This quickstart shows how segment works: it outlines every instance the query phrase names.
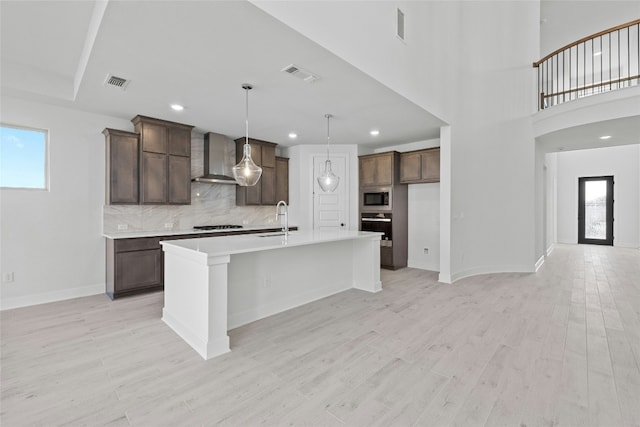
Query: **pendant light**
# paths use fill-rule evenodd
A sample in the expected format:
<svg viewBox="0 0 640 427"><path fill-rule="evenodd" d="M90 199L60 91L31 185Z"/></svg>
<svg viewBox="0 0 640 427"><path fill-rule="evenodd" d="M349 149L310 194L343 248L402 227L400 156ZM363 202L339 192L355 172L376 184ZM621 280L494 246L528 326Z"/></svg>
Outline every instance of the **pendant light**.
<svg viewBox="0 0 640 427"><path fill-rule="evenodd" d="M239 163L232 168L233 175L235 179L240 186L255 186L261 177L262 172L262 168L255 164L251 157L251 147L249 143L249 133L248 94L252 87L250 84L243 84L242 87L246 93L246 133L245 131L246 138L243 150L243 156Z"/></svg>
<svg viewBox="0 0 640 427"><path fill-rule="evenodd" d="M324 192L333 192L337 187L339 183L339 177L332 172L331 163L329 156L330 130L330 125L329 125L331 117L334 117L330 114L326 114L325 116L327 119L327 159L325 162L324 173L317 178L318 183Z"/></svg>

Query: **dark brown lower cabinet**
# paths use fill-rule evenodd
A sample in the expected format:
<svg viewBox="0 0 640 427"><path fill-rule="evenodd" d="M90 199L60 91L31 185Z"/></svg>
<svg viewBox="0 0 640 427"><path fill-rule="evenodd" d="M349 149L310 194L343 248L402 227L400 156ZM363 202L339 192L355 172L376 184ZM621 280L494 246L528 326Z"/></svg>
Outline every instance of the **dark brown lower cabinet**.
<svg viewBox="0 0 640 427"><path fill-rule="evenodd" d="M107 257L106 290L107 295L113 299L117 297L141 292L162 289L163 285L163 256L160 244L160 239L156 237L149 238L119 239L107 239Z"/></svg>
<svg viewBox="0 0 640 427"><path fill-rule="evenodd" d="M279 231L279 227L259 230L241 230L220 232L148 237L115 239L106 238L106 294L112 299L124 296L153 291L162 290L164 285L164 257L160 241L187 239L205 237L219 237L238 234L255 234ZM290 227L290 231L297 230L297 227Z"/></svg>

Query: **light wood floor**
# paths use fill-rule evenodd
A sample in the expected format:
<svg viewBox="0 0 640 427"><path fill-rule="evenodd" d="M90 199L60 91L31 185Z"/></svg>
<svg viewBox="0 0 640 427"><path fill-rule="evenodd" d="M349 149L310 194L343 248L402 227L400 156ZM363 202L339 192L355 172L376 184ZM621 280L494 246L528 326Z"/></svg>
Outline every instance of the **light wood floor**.
<svg viewBox="0 0 640 427"><path fill-rule="evenodd" d="M640 251L596 246L558 246L537 274L507 274L479 276L450 285L439 284L435 273L412 269L382 272L384 291L375 295L353 290L230 331L232 352L206 362L160 321L163 293L109 301L104 295L2 312L1 426L74 425L204 426L218 424L237 426L267 425L440 426L460 425L553 426L640 426Z"/></svg>

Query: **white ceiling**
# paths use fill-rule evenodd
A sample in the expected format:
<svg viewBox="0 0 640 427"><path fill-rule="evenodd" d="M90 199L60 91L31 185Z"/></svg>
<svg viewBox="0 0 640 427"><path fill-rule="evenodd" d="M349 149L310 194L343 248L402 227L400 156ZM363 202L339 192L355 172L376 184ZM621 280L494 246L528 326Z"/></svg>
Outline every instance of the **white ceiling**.
<svg viewBox="0 0 640 427"><path fill-rule="evenodd" d="M568 151L597 148L612 146L635 144L640 143L640 117L634 116L591 123L579 126L567 128L549 133L536 138L536 142L542 146L546 152ZM601 140L600 136L608 136L611 138Z"/></svg>
<svg viewBox="0 0 640 427"><path fill-rule="evenodd" d="M245 95L240 85L246 82L255 85L250 94L250 136L287 145L326 143L326 113L332 113L331 143L385 146L436 138L443 122L246 1L109 1L104 9L104 2L86 1L4 1L0 3L1 23L2 93L129 119L139 114L195 125L199 131L214 131L236 138L244 135ZM280 70L290 64L295 64L320 76L320 80L308 84ZM125 91L103 85L108 73L131 80ZM183 104L187 109L177 114L168 107L173 103ZM381 130L378 138L368 135L373 128ZM293 131L300 136L292 142L286 135Z"/></svg>

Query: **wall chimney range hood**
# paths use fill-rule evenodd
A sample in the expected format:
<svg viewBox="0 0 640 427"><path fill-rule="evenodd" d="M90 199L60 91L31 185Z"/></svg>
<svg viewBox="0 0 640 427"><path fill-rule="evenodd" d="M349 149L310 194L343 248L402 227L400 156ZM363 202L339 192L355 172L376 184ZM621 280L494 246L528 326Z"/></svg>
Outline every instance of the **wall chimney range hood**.
<svg viewBox="0 0 640 427"><path fill-rule="evenodd" d="M204 175L192 179L193 182L228 184L238 184L232 175L233 160L232 149L234 145L233 141L225 135L209 132L204 135Z"/></svg>

